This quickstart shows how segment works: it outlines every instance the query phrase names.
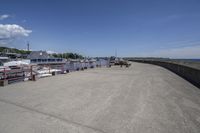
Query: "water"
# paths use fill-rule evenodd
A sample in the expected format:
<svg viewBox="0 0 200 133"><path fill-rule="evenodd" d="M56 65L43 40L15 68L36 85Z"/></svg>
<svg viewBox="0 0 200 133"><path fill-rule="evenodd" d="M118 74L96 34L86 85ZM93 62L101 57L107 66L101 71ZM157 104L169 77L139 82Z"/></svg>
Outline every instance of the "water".
<svg viewBox="0 0 200 133"><path fill-rule="evenodd" d="M183 61L196 62L200 62L200 59L178 59L176 60Z"/></svg>

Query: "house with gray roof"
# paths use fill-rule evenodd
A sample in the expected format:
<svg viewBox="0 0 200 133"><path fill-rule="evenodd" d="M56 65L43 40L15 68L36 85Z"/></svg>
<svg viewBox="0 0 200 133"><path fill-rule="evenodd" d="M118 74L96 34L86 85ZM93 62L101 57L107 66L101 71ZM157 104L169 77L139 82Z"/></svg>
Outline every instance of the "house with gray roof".
<svg viewBox="0 0 200 133"><path fill-rule="evenodd" d="M64 63L64 60L61 58L56 58L50 55L45 51L32 51L28 56L27 58L31 60L29 61L33 64L55 64Z"/></svg>

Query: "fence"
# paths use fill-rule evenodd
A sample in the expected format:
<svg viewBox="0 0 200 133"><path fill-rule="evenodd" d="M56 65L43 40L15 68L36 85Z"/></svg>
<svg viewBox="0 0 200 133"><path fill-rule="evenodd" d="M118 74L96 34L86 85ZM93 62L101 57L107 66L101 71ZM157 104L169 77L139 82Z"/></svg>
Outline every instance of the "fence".
<svg viewBox="0 0 200 133"><path fill-rule="evenodd" d="M6 84L10 84L16 82L27 80L37 80L37 78L41 78L63 73L73 71L81 70L89 68L94 68L97 66L99 67L108 65L108 61L106 60L102 60L98 61L87 62L75 61L70 61L63 64L47 64L33 65L20 67L6 68L0 68L0 86L4 86L5 82Z"/></svg>
<svg viewBox="0 0 200 133"><path fill-rule="evenodd" d="M11 69L1 68L0 71L0 81L1 83L6 81L9 85L10 84L16 82L23 81L28 78L30 78L28 74L26 74L31 72L29 71L31 71L29 67L24 67L22 68Z"/></svg>
<svg viewBox="0 0 200 133"><path fill-rule="evenodd" d="M98 67L107 66L109 66L109 61L107 60L101 59L97 61L96 64Z"/></svg>

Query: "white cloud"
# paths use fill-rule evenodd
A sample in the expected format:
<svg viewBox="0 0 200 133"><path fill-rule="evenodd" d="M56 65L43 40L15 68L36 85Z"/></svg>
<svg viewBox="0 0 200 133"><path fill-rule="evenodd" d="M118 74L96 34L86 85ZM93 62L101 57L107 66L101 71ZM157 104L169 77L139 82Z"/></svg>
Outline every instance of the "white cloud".
<svg viewBox="0 0 200 133"><path fill-rule="evenodd" d="M10 15L6 14L2 15L0 15L0 20L2 20L6 19L10 17Z"/></svg>
<svg viewBox="0 0 200 133"><path fill-rule="evenodd" d="M28 30L18 25L14 24L0 24L0 40L7 40L14 39L20 37L24 37L29 36L29 34L33 31L29 30Z"/></svg>
<svg viewBox="0 0 200 133"><path fill-rule="evenodd" d="M200 45L198 46L188 46L179 48L175 48L163 50L156 51L148 55L149 56L158 57L162 57L177 58L200 58Z"/></svg>

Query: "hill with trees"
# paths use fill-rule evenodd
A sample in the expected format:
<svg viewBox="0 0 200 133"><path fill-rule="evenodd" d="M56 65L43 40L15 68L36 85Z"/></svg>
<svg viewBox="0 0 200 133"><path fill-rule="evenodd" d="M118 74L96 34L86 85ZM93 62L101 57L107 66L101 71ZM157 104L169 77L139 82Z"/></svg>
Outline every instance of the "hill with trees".
<svg viewBox="0 0 200 133"><path fill-rule="evenodd" d="M4 54L5 53L14 53L23 55L27 55L31 53L31 51L17 49L17 48L2 47L0 47L0 53ZM52 54L53 57L58 58L63 58L70 59L68 58L73 59L81 59L85 58L81 55L76 53L68 52L70 53L56 53Z"/></svg>
<svg viewBox="0 0 200 133"><path fill-rule="evenodd" d="M54 56L52 57L61 58L70 59L68 58L73 59L83 59L85 58L81 55L76 53L64 53L60 54L62 53L54 54L56 53L52 54Z"/></svg>
<svg viewBox="0 0 200 133"><path fill-rule="evenodd" d="M30 54L31 51L23 50L18 49L14 48L4 47L0 47L0 53L7 53L5 52L11 53L24 54Z"/></svg>

